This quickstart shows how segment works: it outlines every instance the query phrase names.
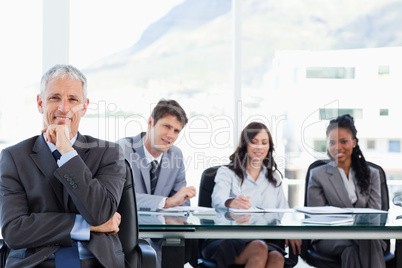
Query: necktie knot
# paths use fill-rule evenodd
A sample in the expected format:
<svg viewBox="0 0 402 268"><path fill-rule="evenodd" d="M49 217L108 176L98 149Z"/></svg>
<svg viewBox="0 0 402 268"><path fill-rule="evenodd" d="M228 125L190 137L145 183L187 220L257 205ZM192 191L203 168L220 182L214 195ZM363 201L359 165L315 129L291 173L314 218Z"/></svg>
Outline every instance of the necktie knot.
<svg viewBox="0 0 402 268"><path fill-rule="evenodd" d="M155 160L154 159L151 163L151 170L150 168L151 172L152 173L156 173L158 166L158 162Z"/></svg>
<svg viewBox="0 0 402 268"><path fill-rule="evenodd" d="M52 153L55 159L58 160L60 159L61 155L61 154L57 149L52 152Z"/></svg>

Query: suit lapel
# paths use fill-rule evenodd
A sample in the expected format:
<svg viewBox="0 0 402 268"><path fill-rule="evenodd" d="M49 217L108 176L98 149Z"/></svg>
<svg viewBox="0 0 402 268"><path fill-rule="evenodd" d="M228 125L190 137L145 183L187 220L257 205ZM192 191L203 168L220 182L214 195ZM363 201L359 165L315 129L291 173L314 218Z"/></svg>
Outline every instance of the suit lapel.
<svg viewBox="0 0 402 268"><path fill-rule="evenodd" d="M55 195L60 203L59 205L63 207L63 199L61 195L63 189L63 185L54 177L53 173L58 167L56 161L53 156L47 144L42 135L39 135L35 143L33 148L33 152L30 156L31 158L38 168L44 175L45 179L52 187L55 193Z"/></svg>
<svg viewBox="0 0 402 268"><path fill-rule="evenodd" d="M77 136L77 138L73 146L73 147L77 152L77 153L81 158L84 162L85 162L90 152L90 148L85 137L78 133Z"/></svg>
<svg viewBox="0 0 402 268"><path fill-rule="evenodd" d="M132 141L132 146L133 153L138 155L139 156L134 159L138 159L137 164L141 174L141 179L142 179L148 194L151 194L150 175L150 171L147 162L145 158L145 153L143 148L143 144L142 135L139 135L140 142L133 140ZM134 144L138 145L137 149L134 146Z"/></svg>
<svg viewBox="0 0 402 268"><path fill-rule="evenodd" d="M335 192L338 195L339 199L338 197L339 202L344 206L339 206L342 207L353 207L353 206L349 198L349 196L344 184L341 176L339 171L336 166L334 162L330 162L328 166L326 171L329 176L329 180L332 185Z"/></svg>

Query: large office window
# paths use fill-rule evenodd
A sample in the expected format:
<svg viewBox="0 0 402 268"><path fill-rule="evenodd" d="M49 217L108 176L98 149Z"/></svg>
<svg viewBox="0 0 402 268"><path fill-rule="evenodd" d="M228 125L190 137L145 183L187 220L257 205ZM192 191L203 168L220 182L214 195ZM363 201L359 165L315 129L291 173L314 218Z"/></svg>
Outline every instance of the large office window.
<svg viewBox="0 0 402 268"><path fill-rule="evenodd" d="M306 78L311 79L354 79L355 77L355 68L351 67L345 68L347 67L307 67L306 70Z"/></svg>
<svg viewBox="0 0 402 268"><path fill-rule="evenodd" d="M401 148L399 147L401 147L400 142L399 140L391 140L388 142L389 146L389 152L394 153L399 153L401 152Z"/></svg>
<svg viewBox="0 0 402 268"><path fill-rule="evenodd" d="M82 67L89 81L88 90L91 103L89 112L83 120L82 131L107 140L114 140L127 136L133 136L147 129L147 121L152 109L161 98L177 100L184 108L189 118L189 122L175 144L183 150L189 183L198 186L202 169L213 165L226 164L234 147L232 134L233 122L231 68L232 64L231 1L204 1L160 0L144 1L120 0L112 3L108 1L79 1L71 0L71 29L70 47L71 63Z"/></svg>
<svg viewBox="0 0 402 268"><path fill-rule="evenodd" d="M396 146L387 141L400 141L402 130L392 128L402 115L399 95L402 73L402 63L396 56L402 54L402 29L397 11L401 8L400 0L368 1L364 0L344 1L292 1L240 0L241 14L234 14L231 0L148 0L84 1L70 0L69 54L71 63L84 71L89 81L90 110L82 121L81 131L108 140L114 140L146 130L146 123L152 107L160 98L172 98L180 101L191 120L176 143L184 152L189 183L197 186L202 172L206 167L227 163L228 157L234 150L238 138L234 128L237 124L242 128L251 121L257 120L266 123L273 135L278 166L287 178L298 180L303 184L306 169L315 159L327 157L324 151L325 130L330 118L345 113L354 115L360 140L376 140L376 146L365 153L366 159L381 165L396 178L402 177L402 170L397 163L402 162L401 150L390 153L388 147L395 151ZM38 133L41 116L34 113L39 79L42 73L42 1L3 1L0 5L0 17L3 36L1 47L2 92L8 92L0 101L0 146L3 147ZM234 104L233 51L234 34L232 28L234 18L241 22L240 41L241 70L238 80L241 86L240 102ZM302 204L303 188L301 184L299 188L288 193L291 206ZM18 100L18 110L12 100Z"/></svg>
<svg viewBox="0 0 402 268"><path fill-rule="evenodd" d="M395 31L402 34L402 27L396 25L396 9L401 6L400 1L368 2L363 0L351 1L322 1L318 2L304 1L245 1L242 7L243 36L242 41L242 83L243 119L258 115L271 123L270 128L273 133L278 157L285 172L285 177L304 181L306 169L316 158L327 158L324 143L319 142L326 138L325 131L330 119L342 114L348 113L354 116L359 137L363 139L375 139L379 144L386 144L389 138L402 135L402 131L390 130L393 121L399 121L402 111L395 98L400 90L398 74L402 74L402 64L396 60L396 55L401 52L402 38L395 38ZM400 166L390 166L389 156L382 153L385 145L371 150L367 155L368 159L388 169L398 170L402 173ZM291 189L289 200L291 205L303 204L304 185L300 185L298 189ZM402 155L393 155L398 158L402 161ZM379 111L387 111L387 117Z"/></svg>
<svg viewBox="0 0 402 268"><path fill-rule="evenodd" d="M0 105L0 150L9 145L26 138L30 135L38 134L41 127L39 113L35 114L33 113L36 109L36 95L38 91L37 83L42 73L42 1L18 0L20 1L0 1L0 28L1 32L0 53L1 92Z"/></svg>

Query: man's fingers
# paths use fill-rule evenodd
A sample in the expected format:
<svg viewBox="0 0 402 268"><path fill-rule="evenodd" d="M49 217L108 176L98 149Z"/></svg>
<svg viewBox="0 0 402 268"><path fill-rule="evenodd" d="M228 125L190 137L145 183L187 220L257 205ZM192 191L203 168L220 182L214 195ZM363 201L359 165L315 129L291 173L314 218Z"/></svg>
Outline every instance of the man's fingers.
<svg viewBox="0 0 402 268"><path fill-rule="evenodd" d="M184 192L184 199L190 199L194 197L195 197L196 193L196 191L195 187L191 186L187 186L189 187L184 187L182 188Z"/></svg>

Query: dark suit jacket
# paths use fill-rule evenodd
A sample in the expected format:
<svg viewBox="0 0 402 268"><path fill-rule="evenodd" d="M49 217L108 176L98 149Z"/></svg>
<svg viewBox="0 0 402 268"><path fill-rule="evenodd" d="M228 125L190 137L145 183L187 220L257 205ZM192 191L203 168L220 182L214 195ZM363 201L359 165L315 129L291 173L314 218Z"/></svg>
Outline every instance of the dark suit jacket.
<svg viewBox="0 0 402 268"><path fill-rule="evenodd" d="M143 149L143 137L146 133L142 133L134 137L128 137L120 139L118 142L123 150L126 159L128 160L132 167L135 181L135 188L137 195L137 202L139 209L146 209L155 210L164 197L171 197L184 186L186 186L185 171L185 167L183 161L183 156L181 151L177 146L172 146L168 151L163 154L160 165L161 166L155 191L153 195L151 195L150 175L150 168L145 158L145 153ZM182 205L190 205L190 201L188 200Z"/></svg>
<svg viewBox="0 0 402 268"><path fill-rule="evenodd" d="M74 224L76 214L80 214L90 225L97 226L102 224L109 220L117 210L125 179L125 169L123 156L119 154L118 145L79 134L73 147L79 154L59 168L42 135L31 138L3 150L0 159L0 210L2 235L6 243L11 249L7 262L7 267L32 267L44 261L61 246L72 246L70 234ZM91 232L90 241L82 241L83 245L92 252L99 261L106 267L124 267L124 256L118 235Z"/></svg>

